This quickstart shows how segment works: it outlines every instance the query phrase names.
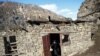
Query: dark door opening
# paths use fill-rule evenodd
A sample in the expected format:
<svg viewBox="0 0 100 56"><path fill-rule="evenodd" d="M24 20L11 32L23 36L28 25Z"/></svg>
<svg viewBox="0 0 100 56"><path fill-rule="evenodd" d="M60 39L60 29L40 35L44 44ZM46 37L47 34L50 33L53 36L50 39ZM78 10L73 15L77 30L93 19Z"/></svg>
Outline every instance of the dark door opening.
<svg viewBox="0 0 100 56"><path fill-rule="evenodd" d="M53 33L55 34L51 34L44 36L43 37L43 42L44 52L44 56L61 56L61 52L60 39L60 34L57 34ZM51 49L53 50L50 50Z"/></svg>
<svg viewBox="0 0 100 56"><path fill-rule="evenodd" d="M53 56L61 56L61 52L60 41L60 34L50 34L50 45L52 49L51 54Z"/></svg>

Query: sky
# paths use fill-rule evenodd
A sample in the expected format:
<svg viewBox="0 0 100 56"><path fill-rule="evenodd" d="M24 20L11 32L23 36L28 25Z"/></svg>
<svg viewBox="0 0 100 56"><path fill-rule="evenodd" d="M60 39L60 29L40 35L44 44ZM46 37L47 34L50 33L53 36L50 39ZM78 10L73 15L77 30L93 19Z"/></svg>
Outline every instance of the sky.
<svg viewBox="0 0 100 56"><path fill-rule="evenodd" d="M21 3L30 4L37 5L45 9L51 10L52 11L58 14L66 17L71 18L74 20L78 19L77 18L77 13L81 5L84 0L7 0L9 1L20 2ZM5 0L0 0L1 1L7 1Z"/></svg>

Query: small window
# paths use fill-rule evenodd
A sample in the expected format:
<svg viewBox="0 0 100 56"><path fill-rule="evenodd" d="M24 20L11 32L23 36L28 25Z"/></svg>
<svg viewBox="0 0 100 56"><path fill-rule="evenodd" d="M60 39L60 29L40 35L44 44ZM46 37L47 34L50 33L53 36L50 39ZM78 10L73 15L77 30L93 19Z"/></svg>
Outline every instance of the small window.
<svg viewBox="0 0 100 56"><path fill-rule="evenodd" d="M16 42L16 37L14 36L10 36L9 39L10 39L10 43Z"/></svg>
<svg viewBox="0 0 100 56"><path fill-rule="evenodd" d="M63 39L62 40L62 44L64 45L68 45L70 42L69 35L64 35Z"/></svg>
<svg viewBox="0 0 100 56"><path fill-rule="evenodd" d="M64 42L68 42L69 40L69 35L64 35L64 39L62 40L63 44Z"/></svg>
<svg viewBox="0 0 100 56"><path fill-rule="evenodd" d="M94 40L94 33L91 33L91 40Z"/></svg>
<svg viewBox="0 0 100 56"><path fill-rule="evenodd" d="M8 56L12 56L13 54L12 53L17 53L17 45L16 40L16 36L10 36L8 37L3 37L4 41L5 51L5 55ZM16 56L18 56L17 54ZM15 55L16 54L14 54L14 55Z"/></svg>

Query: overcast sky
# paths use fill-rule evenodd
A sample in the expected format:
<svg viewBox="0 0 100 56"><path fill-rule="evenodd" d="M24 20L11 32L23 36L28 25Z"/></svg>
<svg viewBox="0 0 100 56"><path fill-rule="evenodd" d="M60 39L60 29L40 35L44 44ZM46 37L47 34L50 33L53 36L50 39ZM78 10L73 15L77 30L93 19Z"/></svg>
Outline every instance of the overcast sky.
<svg viewBox="0 0 100 56"><path fill-rule="evenodd" d="M77 17L77 13L79 8L84 0L10 0L8 1L13 1L27 4L33 4L34 6L34 4L38 5L43 8L46 9L50 10L54 12L63 16L72 18L74 21ZM6 1L7 0L5 0L5 1Z"/></svg>

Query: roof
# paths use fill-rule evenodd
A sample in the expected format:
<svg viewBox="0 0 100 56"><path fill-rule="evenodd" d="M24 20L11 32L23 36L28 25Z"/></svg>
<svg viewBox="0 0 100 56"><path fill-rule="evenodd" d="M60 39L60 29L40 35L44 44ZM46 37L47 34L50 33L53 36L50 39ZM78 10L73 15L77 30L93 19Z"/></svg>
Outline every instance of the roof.
<svg viewBox="0 0 100 56"><path fill-rule="evenodd" d="M61 22L68 22L71 20L62 16L58 15L57 14L45 9L43 9L40 7L36 5L31 5L18 3L12 2L0 2L0 30L5 29L11 28L12 29L21 28L19 27L24 28L25 28L27 24L27 20L28 22L29 20L35 22L33 21L38 22L48 22L52 21Z"/></svg>
<svg viewBox="0 0 100 56"><path fill-rule="evenodd" d="M13 14L11 12L21 15L20 14L24 17L24 18L29 20L30 18L30 20L39 21L49 21L50 18L50 20L59 21L69 21L70 19L64 17L56 14L56 13L50 11L42 8L36 5L23 4L19 3L9 2L4 2L6 3L2 3L0 6L1 7L0 9L3 9L1 8L7 9L5 12L10 12L8 13ZM10 9L12 11L7 11ZM17 12L15 12L15 11L16 11Z"/></svg>

